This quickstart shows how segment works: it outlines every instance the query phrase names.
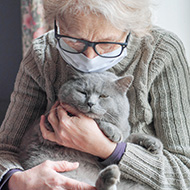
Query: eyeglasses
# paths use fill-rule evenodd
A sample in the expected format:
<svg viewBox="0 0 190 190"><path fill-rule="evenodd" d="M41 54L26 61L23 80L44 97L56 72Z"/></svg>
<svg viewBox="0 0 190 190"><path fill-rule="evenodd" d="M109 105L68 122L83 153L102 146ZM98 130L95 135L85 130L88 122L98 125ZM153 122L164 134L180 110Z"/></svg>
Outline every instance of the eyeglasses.
<svg viewBox="0 0 190 190"><path fill-rule="evenodd" d="M65 51L73 54L77 54L82 53L86 51L88 47L92 47L96 54L102 57L107 58L114 58L120 56L125 48L127 47L129 38L130 37L130 33L127 35L125 43L115 42L92 42L85 40L72 37L65 35L61 35L57 33L58 28L57 30L56 20L54 21L55 37L57 40L60 48ZM68 45L64 45L65 42ZM110 51L112 53L109 55Z"/></svg>

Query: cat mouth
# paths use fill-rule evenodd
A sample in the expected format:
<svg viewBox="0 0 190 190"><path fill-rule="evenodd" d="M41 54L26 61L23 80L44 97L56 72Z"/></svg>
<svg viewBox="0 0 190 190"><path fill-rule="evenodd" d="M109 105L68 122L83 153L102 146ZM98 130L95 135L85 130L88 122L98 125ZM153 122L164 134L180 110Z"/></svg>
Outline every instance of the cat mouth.
<svg viewBox="0 0 190 190"><path fill-rule="evenodd" d="M82 112L82 113L88 117L89 117L93 119L98 119L102 118L102 117L104 114L105 113L100 110L97 111L96 109L92 108L88 108L84 107L86 108L82 107L78 107L78 110Z"/></svg>

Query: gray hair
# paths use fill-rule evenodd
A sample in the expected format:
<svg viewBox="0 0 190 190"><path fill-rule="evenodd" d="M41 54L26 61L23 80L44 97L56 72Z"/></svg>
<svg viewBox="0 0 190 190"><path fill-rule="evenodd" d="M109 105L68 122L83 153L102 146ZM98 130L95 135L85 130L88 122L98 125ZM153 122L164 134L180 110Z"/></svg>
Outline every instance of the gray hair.
<svg viewBox="0 0 190 190"><path fill-rule="evenodd" d="M60 18L64 15L73 14L77 14L81 12L88 14L92 13L97 15L101 14L114 26L120 30L125 31L130 31L139 37L142 37L149 34L152 24L151 19L150 0L43 0L45 15L46 22L51 25L55 18Z"/></svg>

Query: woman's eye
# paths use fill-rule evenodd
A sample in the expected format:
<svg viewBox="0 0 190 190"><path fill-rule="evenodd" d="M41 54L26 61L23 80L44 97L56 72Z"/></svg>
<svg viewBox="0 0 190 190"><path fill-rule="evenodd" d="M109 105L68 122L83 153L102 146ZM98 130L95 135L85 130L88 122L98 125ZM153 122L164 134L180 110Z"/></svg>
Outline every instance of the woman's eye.
<svg viewBox="0 0 190 190"><path fill-rule="evenodd" d="M108 95L102 94L98 97L101 98L108 98L110 96Z"/></svg>

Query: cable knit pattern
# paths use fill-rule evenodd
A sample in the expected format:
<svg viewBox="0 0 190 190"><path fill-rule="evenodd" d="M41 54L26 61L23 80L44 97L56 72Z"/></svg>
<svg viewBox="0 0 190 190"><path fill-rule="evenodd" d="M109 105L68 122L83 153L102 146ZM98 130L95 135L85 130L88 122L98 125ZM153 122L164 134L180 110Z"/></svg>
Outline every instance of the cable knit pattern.
<svg viewBox="0 0 190 190"><path fill-rule="evenodd" d="M190 71L185 56L183 45L176 35L156 27L152 30L152 38L148 37L141 39L131 36L128 48L128 54L126 58L109 70L119 76L130 74L134 75L134 81L128 93L131 108L129 120L132 128L132 132L141 132L157 136L164 143L164 153L160 156L151 154L143 148L128 142L126 150L119 164L123 177L144 183L155 189L164 190L190 190L190 119L189 115L190 111ZM12 93L11 100L5 119L0 129L0 171L1 179L9 169L16 168L22 168L17 160L20 141L24 133L32 123L44 113L46 109L49 109L57 98L58 89L66 80L65 68L66 64L57 51L53 30L43 36L35 40L32 45L21 64L15 84L14 92Z"/></svg>

